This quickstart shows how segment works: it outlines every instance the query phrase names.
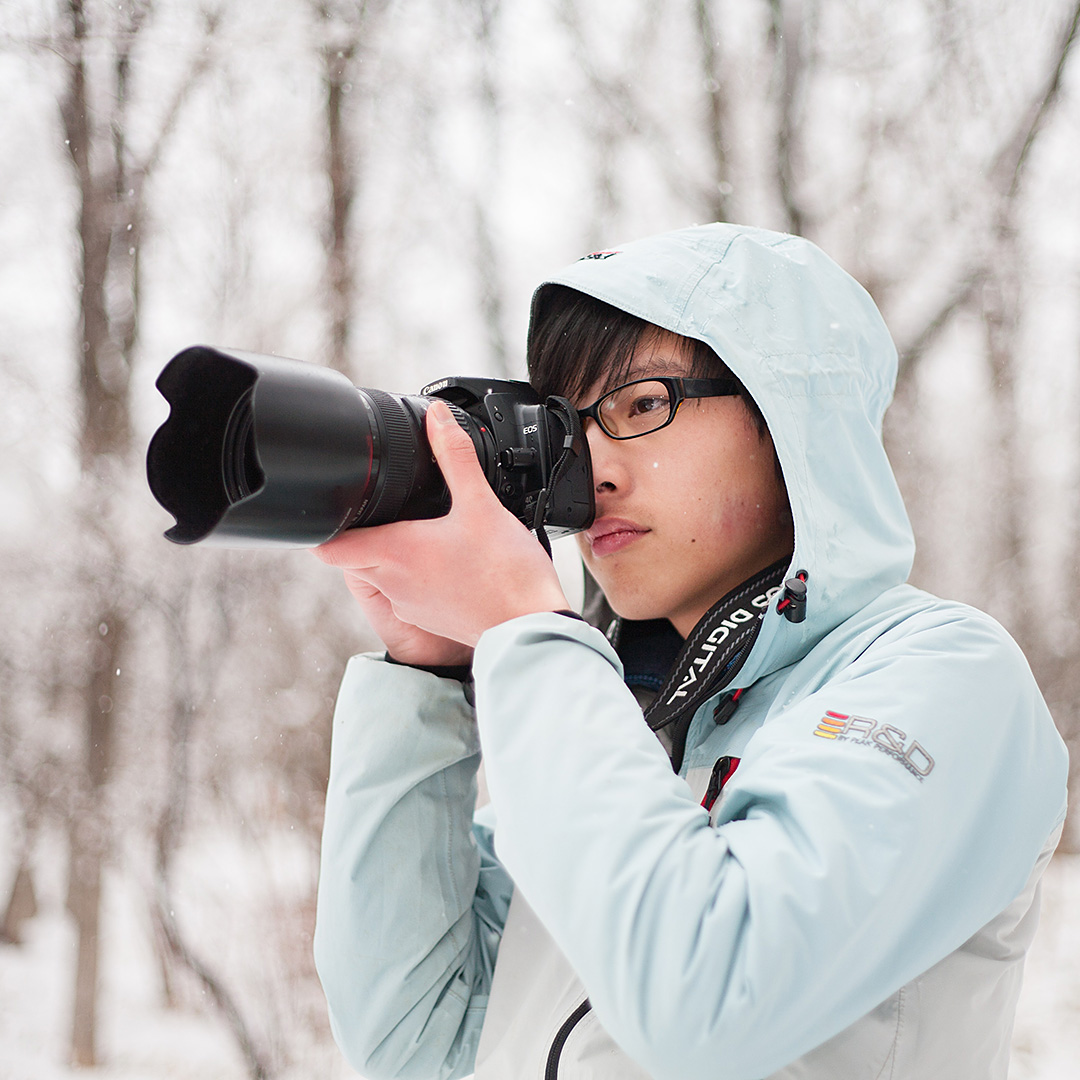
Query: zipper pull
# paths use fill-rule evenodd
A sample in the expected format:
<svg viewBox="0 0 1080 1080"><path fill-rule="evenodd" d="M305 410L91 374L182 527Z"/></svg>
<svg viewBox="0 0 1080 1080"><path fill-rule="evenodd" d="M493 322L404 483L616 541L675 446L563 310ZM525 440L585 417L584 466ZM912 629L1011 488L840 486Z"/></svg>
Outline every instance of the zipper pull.
<svg viewBox="0 0 1080 1080"><path fill-rule="evenodd" d="M722 697L712 713L715 724L719 726L727 723L735 713L745 688L740 688Z"/></svg>
<svg viewBox="0 0 1080 1080"><path fill-rule="evenodd" d="M717 760L714 765L706 793L701 804L706 810L711 812L712 808L727 782L737 769L741 759L730 756L723 756Z"/></svg>

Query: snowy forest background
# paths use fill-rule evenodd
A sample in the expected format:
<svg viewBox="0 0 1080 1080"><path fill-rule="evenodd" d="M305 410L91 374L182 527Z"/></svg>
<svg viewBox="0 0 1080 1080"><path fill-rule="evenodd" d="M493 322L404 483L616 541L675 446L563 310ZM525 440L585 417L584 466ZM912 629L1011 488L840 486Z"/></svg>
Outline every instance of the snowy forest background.
<svg viewBox="0 0 1080 1080"><path fill-rule="evenodd" d="M1019 638L1080 764L1080 96L1076 0L9 0L0 0L0 916L0 1080L66 1078L95 1063L102 1078L352 1077L333 1046L309 951L332 701L347 656L374 644L336 574L306 554L175 548L160 537L171 522L144 486L144 446L167 411L152 382L179 348L201 342L316 360L344 371L357 383L404 393L452 372L520 376L529 292L546 273L593 249L693 222L726 219L802 233L818 242L872 291L894 333L903 363L887 437L920 543L915 583L990 610ZM1080 829L1073 822L1048 873L1043 929L1031 961L1014 1041L1013 1078L1074 1076L1080 1053Z"/></svg>

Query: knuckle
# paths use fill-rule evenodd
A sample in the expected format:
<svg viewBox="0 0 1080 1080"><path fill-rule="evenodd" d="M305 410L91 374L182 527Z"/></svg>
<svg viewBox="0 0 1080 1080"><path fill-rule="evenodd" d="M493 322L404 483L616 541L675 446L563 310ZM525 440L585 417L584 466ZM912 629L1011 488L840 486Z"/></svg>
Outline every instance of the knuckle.
<svg viewBox="0 0 1080 1080"><path fill-rule="evenodd" d="M462 461L477 461L476 454L471 441L462 433L464 437L464 441L455 439L448 449L455 459Z"/></svg>

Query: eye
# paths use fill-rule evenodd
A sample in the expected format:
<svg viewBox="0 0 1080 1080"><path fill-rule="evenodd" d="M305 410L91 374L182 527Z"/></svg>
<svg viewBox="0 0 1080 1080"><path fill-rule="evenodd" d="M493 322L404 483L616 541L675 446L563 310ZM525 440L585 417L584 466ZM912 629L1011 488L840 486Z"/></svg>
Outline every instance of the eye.
<svg viewBox="0 0 1080 1080"><path fill-rule="evenodd" d="M630 417L642 416L666 411L669 407L669 400L666 394L651 392L643 392L634 395L628 403L628 413Z"/></svg>

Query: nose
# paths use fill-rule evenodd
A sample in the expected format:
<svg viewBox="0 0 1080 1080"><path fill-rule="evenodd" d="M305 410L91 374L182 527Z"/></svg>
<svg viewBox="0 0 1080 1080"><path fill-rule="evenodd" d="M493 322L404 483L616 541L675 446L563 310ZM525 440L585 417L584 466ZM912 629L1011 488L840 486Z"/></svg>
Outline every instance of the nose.
<svg viewBox="0 0 1080 1080"><path fill-rule="evenodd" d="M586 436L590 452L595 490L597 494L621 492L626 490L629 485L629 477L620 452L623 444L619 441L608 438L591 417L584 420Z"/></svg>

